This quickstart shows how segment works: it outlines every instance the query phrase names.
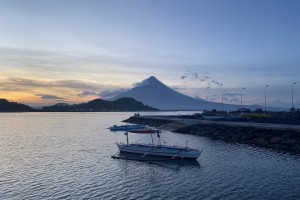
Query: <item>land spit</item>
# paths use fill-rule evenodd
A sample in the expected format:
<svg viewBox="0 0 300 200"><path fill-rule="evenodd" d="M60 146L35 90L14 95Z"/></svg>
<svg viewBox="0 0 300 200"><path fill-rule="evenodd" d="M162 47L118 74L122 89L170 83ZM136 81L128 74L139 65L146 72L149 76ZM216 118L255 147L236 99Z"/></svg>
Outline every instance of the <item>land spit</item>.
<svg viewBox="0 0 300 200"><path fill-rule="evenodd" d="M254 145L267 148L283 150L289 152L300 153L300 125L272 124L264 123L242 122L216 121L182 118L179 116L133 116L123 121L123 122L138 124L143 124L169 131L185 134L190 134L208 137L213 139L217 139L229 142L234 142L238 143Z"/></svg>

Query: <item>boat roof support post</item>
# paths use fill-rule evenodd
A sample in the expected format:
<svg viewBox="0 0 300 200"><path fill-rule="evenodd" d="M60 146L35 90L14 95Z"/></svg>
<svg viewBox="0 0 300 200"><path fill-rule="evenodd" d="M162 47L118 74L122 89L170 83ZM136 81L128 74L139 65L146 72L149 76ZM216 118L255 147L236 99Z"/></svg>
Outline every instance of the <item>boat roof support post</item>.
<svg viewBox="0 0 300 200"><path fill-rule="evenodd" d="M150 133L152 141L152 147L154 145L152 133L151 135Z"/></svg>

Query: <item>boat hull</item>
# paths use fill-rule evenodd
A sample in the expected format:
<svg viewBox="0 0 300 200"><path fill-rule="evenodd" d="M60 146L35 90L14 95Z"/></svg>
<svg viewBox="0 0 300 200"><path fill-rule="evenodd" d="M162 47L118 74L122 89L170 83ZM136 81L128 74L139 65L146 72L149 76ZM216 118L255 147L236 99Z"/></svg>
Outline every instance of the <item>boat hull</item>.
<svg viewBox="0 0 300 200"><path fill-rule="evenodd" d="M134 133L149 134L155 133L159 132L159 130L153 129L136 129L134 130L130 130L127 132Z"/></svg>
<svg viewBox="0 0 300 200"><path fill-rule="evenodd" d="M118 126L114 125L115 126L109 127L110 131L126 131L133 130L144 129L148 127L145 125L122 125Z"/></svg>
<svg viewBox="0 0 300 200"><path fill-rule="evenodd" d="M156 156L173 158L192 159L196 159L201 155L202 151L201 149L201 151L194 149L182 147L175 147L164 145L156 145L136 144L132 144L128 145L121 143L117 143L120 152L132 153L136 154L140 154L143 156L147 155L148 156Z"/></svg>

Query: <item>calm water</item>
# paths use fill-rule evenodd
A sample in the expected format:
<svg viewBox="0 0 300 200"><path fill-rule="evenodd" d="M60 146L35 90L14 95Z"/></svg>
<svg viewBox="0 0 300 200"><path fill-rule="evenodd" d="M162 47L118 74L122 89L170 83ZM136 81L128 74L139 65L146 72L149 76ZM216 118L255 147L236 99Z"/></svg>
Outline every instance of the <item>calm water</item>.
<svg viewBox="0 0 300 200"><path fill-rule="evenodd" d="M125 141L125 136L121 133L110 133L106 128L114 124L121 124L120 121L129 117L133 113L16 113L10 114L0 113L0 199L124 199L240 199L300 199L300 156L292 155L253 147L246 145L230 144L201 137L166 132L162 134L162 139L169 144L185 145L186 140L189 140L189 147L204 148L203 155L195 162L181 161L142 162L111 159L111 157L117 150L115 142ZM130 141L150 142L150 138L140 136L130 135Z"/></svg>

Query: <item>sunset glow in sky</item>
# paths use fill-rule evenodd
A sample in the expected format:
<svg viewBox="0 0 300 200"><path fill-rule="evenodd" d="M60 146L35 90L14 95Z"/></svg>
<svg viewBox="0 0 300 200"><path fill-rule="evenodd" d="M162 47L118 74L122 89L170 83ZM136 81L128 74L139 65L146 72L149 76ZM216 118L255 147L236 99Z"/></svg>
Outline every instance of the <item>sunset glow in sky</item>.
<svg viewBox="0 0 300 200"><path fill-rule="evenodd" d="M291 107L292 83L297 82L294 86L294 106L300 108L300 0L255 0L251 1L231 0L189 0L185 1L179 0L106 0L0 0L0 97L34 106L54 104L59 102L76 103L98 98L104 98L108 94L131 87L135 83L151 76L157 77L160 81L182 93L195 97L203 98L207 95L209 100L221 102L221 95L224 90L225 103L239 104L241 88L245 87L243 101L247 104L264 104L265 85L271 85L267 89L268 106Z"/></svg>

